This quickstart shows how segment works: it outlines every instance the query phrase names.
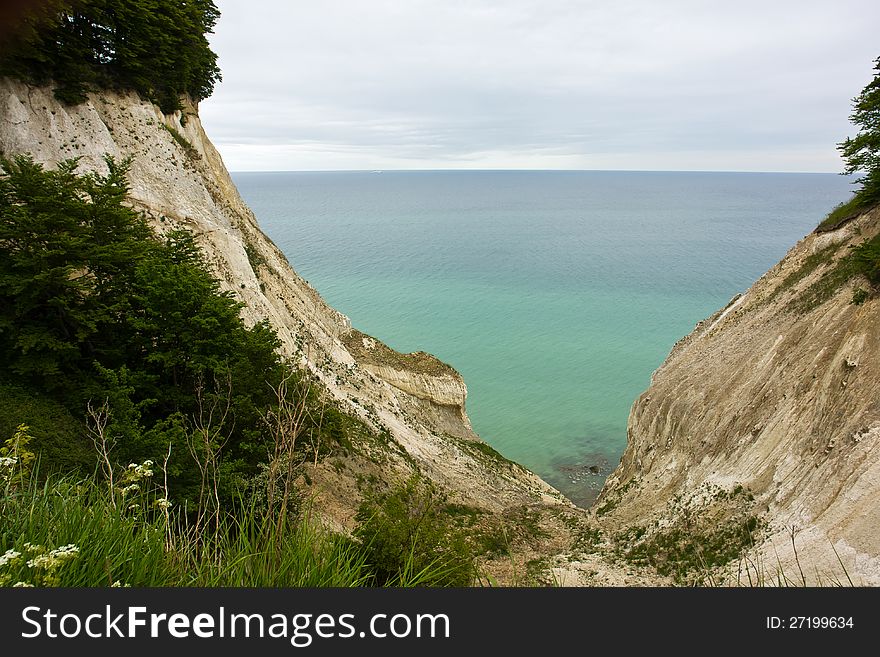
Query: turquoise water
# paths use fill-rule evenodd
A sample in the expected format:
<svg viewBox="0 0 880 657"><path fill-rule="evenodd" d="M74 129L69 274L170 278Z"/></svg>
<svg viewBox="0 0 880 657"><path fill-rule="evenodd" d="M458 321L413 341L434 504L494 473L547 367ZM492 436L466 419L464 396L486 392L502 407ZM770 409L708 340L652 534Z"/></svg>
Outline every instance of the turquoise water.
<svg viewBox="0 0 880 657"><path fill-rule="evenodd" d="M354 326L404 352L425 349L461 371L469 388L467 409L477 433L504 455L531 468L580 504L589 504L624 450L628 410L675 341L757 279L853 189L848 179L833 174L481 171L238 173L232 176L263 228L298 270L333 306L350 317Z"/></svg>

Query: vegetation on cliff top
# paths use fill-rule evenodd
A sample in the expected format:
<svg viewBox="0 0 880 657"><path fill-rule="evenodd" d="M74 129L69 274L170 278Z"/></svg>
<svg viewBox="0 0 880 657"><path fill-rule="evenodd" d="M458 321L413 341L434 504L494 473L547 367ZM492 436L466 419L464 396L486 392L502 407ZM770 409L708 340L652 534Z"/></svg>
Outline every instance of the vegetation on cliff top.
<svg viewBox="0 0 880 657"><path fill-rule="evenodd" d="M392 349L380 341L365 334L355 329L351 329L339 337L347 348L360 362L389 367L400 370L421 373L430 376L451 376L457 379L459 375L454 368L432 355L425 352L400 353Z"/></svg>
<svg viewBox="0 0 880 657"><path fill-rule="evenodd" d="M849 200L836 206L816 228L816 232L825 232L837 229L864 212L880 204L880 56L875 61L875 77L853 101L853 110L849 120L860 129L855 137L848 137L837 146L846 163L844 174L849 175L860 173L861 177L855 181L860 186ZM856 276L863 276L869 282L869 290L857 285L853 292L852 303L862 304L880 288L880 236L875 236L853 247L848 255L839 259L822 277L799 296L795 303L797 310L806 311L827 300L839 287ZM829 246L822 252L810 256L801 269L789 275L773 295L795 283L812 271L818 265L827 263L835 249Z"/></svg>
<svg viewBox="0 0 880 657"><path fill-rule="evenodd" d="M862 174L856 181L859 188L850 200L837 206L819 225L817 230L821 232L835 229L864 210L880 202L880 56L875 61L875 75L873 79L853 101L853 111L849 118L860 130L855 137L848 137L837 147L845 161L844 175Z"/></svg>
<svg viewBox="0 0 880 657"><path fill-rule="evenodd" d="M57 98L71 104L82 102L88 90L104 88L131 89L156 102L166 114L180 108L180 97L185 94L197 101L208 97L221 77L214 52L210 49L206 36L212 30L220 14L212 0L190 0L186 2L158 2L154 0L45 0L34 4L0 52L0 73L38 84L54 83Z"/></svg>

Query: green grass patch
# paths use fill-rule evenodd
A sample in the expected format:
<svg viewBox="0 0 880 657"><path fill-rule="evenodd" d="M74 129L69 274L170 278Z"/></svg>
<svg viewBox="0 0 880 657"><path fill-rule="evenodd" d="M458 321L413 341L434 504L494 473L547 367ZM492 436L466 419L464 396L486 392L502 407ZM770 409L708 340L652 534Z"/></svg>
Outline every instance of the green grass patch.
<svg viewBox="0 0 880 657"><path fill-rule="evenodd" d="M339 337L348 350L359 362L381 366L387 366L395 369L434 376L451 376L457 379L460 375L452 367L432 355L422 351L404 354L392 349L380 341L355 329L352 329Z"/></svg>
<svg viewBox="0 0 880 657"><path fill-rule="evenodd" d="M816 233L828 232L835 230L865 211L868 207L863 198L855 194L852 198L835 206L820 223L815 230Z"/></svg>
<svg viewBox="0 0 880 657"><path fill-rule="evenodd" d="M497 470L510 469L521 466L515 462L508 459L488 444L482 441L476 440L469 440L460 438L446 434L446 438L454 442L464 451L480 463L491 469Z"/></svg>
<svg viewBox="0 0 880 657"><path fill-rule="evenodd" d="M624 558L628 563L653 566L659 574L672 577L675 582L681 584L699 584L705 582L712 569L739 558L743 551L755 545L755 537L763 525L757 516L752 515L730 522L713 529L698 530L691 526L677 526L655 533L648 539L638 542L624 551Z"/></svg>
<svg viewBox="0 0 880 657"><path fill-rule="evenodd" d="M821 278L811 285L797 296L790 302L789 307L797 313L804 314L816 308L828 300L857 273L848 258L842 258L837 265L824 274Z"/></svg>
<svg viewBox="0 0 880 657"><path fill-rule="evenodd" d="M449 581L451 571L462 573L459 561L453 564L430 551L432 545L421 546L422 552L402 551L396 558L393 570L380 579L372 557L377 544L387 545L397 535L382 527L372 535L374 543L364 543L317 528L300 517L285 521L260 514L257 509L242 503L235 509L203 525L197 532L182 510L173 508L167 515L155 496L143 491L112 500L106 486L89 479L50 476L40 484L34 476L23 486L3 485L0 501L0 586L131 587L353 587L378 585L401 586L441 585Z"/></svg>
<svg viewBox="0 0 880 657"><path fill-rule="evenodd" d="M820 305L832 297L839 289L856 276L864 276L870 284L870 289L857 288L853 294L852 302L858 304L864 303L880 286L880 234L851 248L850 253L839 259L834 267L822 275L822 277L805 290L791 302L791 308L797 312L804 313Z"/></svg>
<svg viewBox="0 0 880 657"><path fill-rule="evenodd" d="M573 530L572 551L576 553L588 554L596 551L602 540L602 533L599 528L583 526Z"/></svg>
<svg viewBox="0 0 880 657"><path fill-rule="evenodd" d="M525 569L526 582L521 583L524 586L531 586L540 585L547 586L552 584L552 574L550 561L546 558L535 558L526 562Z"/></svg>
<svg viewBox="0 0 880 657"><path fill-rule="evenodd" d="M799 268L789 273L772 291L764 301L767 303L771 302L785 292L792 290L803 280L809 276L821 267L826 267L833 263L835 256L842 246L839 244L832 244L806 257Z"/></svg>
<svg viewBox="0 0 880 657"><path fill-rule="evenodd" d="M257 274L261 266L268 266L267 260L265 258L250 241L246 240L244 242L244 249L249 263L254 273Z"/></svg>

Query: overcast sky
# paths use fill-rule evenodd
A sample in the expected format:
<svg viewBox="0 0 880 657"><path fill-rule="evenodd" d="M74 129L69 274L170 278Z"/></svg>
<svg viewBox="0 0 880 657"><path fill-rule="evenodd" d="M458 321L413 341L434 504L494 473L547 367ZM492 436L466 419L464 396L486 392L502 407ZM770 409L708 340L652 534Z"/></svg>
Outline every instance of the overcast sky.
<svg viewBox="0 0 880 657"><path fill-rule="evenodd" d="M873 77L873 61L880 53L880 2L870 0L278 0L214 0L222 14L211 41L218 56L224 80L201 106L202 121L230 170L437 169L464 168L805 171L839 172L843 166L834 145L855 131L848 121L852 99Z"/></svg>

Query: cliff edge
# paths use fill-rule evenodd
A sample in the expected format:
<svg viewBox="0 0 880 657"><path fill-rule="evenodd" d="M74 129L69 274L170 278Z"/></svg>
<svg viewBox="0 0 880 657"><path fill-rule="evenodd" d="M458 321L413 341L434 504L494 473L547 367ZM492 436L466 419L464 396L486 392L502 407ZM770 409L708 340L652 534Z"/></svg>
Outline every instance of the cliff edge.
<svg viewBox="0 0 880 657"><path fill-rule="evenodd" d="M740 582L782 583L880 585L880 409L880 299L875 292L858 305L853 302L854 289L869 287L863 278L846 274L849 249L880 233L880 208L873 208L832 231L808 235L754 285L676 344L662 366L653 374L650 387L633 403L628 422L628 445L618 468L609 478L595 508L607 524L630 528L638 526L648 536L695 517L694 510L719 522L738 514L748 535L743 547L756 546L738 563Z"/></svg>
<svg viewBox="0 0 880 657"><path fill-rule="evenodd" d="M334 464L316 463L310 475L319 504L335 527L348 526L359 501L358 480L372 473L389 482L417 471L451 493L453 499L496 513L521 504L569 505L561 495L531 472L505 461L482 458L481 442L472 429L465 411L466 387L457 371L426 354L398 354L377 340L353 330L347 317L327 305L316 291L296 273L278 248L262 233L252 212L240 197L220 157L203 130L196 107L190 103L171 115L132 92L105 91L89 94L85 102L75 105L61 104L48 86L35 86L0 77L0 151L7 155L30 153L38 163L53 167L66 158L79 158L79 171L106 171L105 155L129 159L130 204L144 213L158 233L184 227L194 233L223 289L244 302L243 317L249 325L267 318L281 340L283 354L316 374L339 409L357 417L384 439L375 442L375 459L352 453L334 460Z"/></svg>

